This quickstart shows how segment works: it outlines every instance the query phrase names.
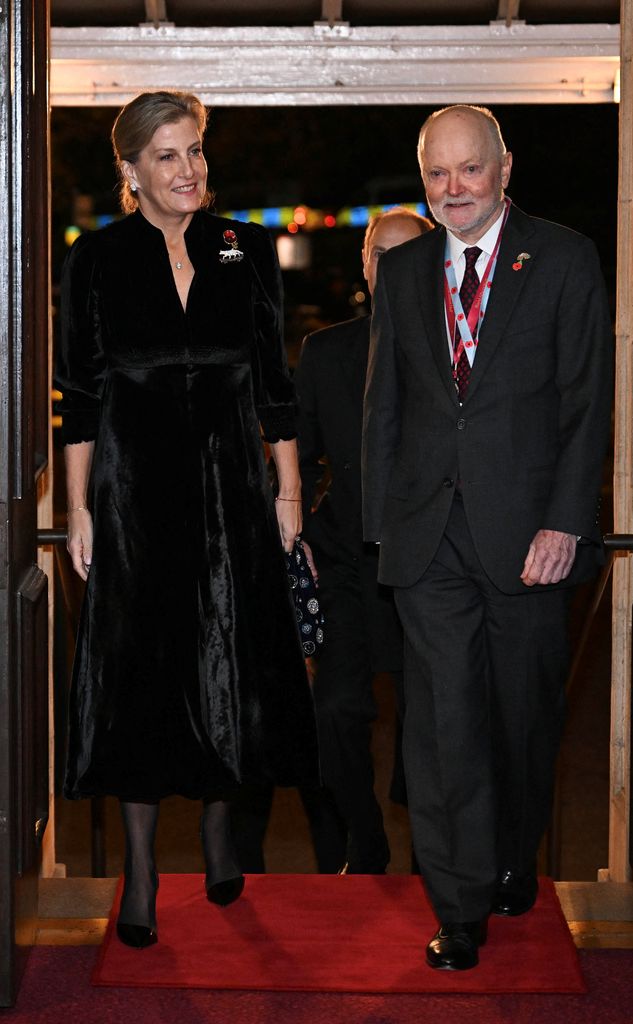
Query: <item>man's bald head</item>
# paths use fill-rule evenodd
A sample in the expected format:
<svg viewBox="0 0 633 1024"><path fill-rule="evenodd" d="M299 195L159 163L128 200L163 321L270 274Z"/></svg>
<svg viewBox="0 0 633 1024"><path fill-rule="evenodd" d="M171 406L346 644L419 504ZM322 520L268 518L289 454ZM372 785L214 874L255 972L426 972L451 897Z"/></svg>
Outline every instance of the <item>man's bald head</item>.
<svg viewBox="0 0 633 1024"><path fill-rule="evenodd" d="M430 128L440 119L451 115L458 124L460 118L466 120L472 120L483 128L488 134L491 143L497 156L501 161L507 152L498 121L489 109L485 107L463 104L455 104L434 112L426 119L421 128L418 143L418 160L422 170L423 153L427 134Z"/></svg>

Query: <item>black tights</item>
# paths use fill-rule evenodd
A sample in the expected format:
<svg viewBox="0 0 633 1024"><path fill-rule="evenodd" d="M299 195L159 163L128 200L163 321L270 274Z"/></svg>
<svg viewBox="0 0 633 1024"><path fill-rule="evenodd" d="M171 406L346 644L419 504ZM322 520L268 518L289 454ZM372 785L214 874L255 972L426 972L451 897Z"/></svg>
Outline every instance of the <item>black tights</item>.
<svg viewBox="0 0 633 1024"><path fill-rule="evenodd" d="M156 928L156 914L155 907L158 882L154 856L154 845L159 807L159 803L119 802L125 831L125 880L118 922Z"/></svg>
<svg viewBox="0 0 633 1024"><path fill-rule="evenodd" d="M155 863L154 847L159 808L159 803L129 802L120 801L120 805L125 834L125 880L118 922L156 928L156 894L158 887L158 876ZM205 880L207 886L241 875L231 837L230 824L230 802L216 799L204 801L200 829L206 871Z"/></svg>
<svg viewBox="0 0 633 1024"><path fill-rule="evenodd" d="M201 838L206 870L205 882L207 887L232 878L238 877L241 873L231 836L230 815L231 803L225 800L204 800L201 822Z"/></svg>

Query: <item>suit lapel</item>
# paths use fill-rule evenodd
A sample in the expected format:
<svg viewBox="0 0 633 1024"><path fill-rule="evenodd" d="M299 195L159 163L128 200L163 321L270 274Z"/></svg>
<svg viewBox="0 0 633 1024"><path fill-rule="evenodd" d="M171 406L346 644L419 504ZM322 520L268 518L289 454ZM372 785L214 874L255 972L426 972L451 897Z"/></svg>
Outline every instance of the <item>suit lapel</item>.
<svg viewBox="0 0 633 1024"><path fill-rule="evenodd" d="M513 206L510 212L501 243L489 301L479 339L476 356L471 373L466 401L470 400L486 370L503 335L506 325L526 283L534 263L537 242L529 218ZM524 260L520 270L512 270L518 255L524 251L531 257Z"/></svg>
<svg viewBox="0 0 633 1024"><path fill-rule="evenodd" d="M447 337L444 303L444 265L446 238L446 230L442 227L438 227L428 236L429 240L415 264L420 309L429 345L432 351L442 381L452 402L457 405L457 397L451 373L451 365Z"/></svg>

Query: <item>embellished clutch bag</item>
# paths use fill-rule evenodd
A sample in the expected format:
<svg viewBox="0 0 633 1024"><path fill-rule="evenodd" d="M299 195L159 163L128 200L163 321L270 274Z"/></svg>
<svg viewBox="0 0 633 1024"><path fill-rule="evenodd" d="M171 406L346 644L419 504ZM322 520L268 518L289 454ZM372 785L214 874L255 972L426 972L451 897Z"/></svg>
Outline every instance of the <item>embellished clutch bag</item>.
<svg viewBox="0 0 633 1024"><path fill-rule="evenodd" d="M324 619L320 607L317 588L308 564L302 542L298 539L290 552L285 552L286 567L302 645L305 658L314 655L324 638Z"/></svg>

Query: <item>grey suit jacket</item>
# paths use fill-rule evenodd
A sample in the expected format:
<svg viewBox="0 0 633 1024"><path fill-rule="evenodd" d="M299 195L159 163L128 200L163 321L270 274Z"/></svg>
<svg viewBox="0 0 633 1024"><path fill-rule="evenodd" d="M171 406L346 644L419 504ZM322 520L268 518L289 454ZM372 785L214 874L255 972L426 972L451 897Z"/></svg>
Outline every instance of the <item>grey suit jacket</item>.
<svg viewBox="0 0 633 1024"><path fill-rule="evenodd" d="M363 449L363 512L365 540L381 541L380 580L393 586L409 586L421 577L438 548L459 478L469 525L480 560L494 584L505 593L528 593L519 577L530 542L540 527L583 536L571 575L562 585L570 585L590 576L603 556L597 520L603 461L609 437L612 390L612 334L604 284L593 242L567 228L526 216L513 205L502 238L496 270L466 399L460 407L452 379L444 316L443 267L446 233L442 227L391 250L381 257L375 298L365 403ZM520 270L512 269L519 253L529 253Z"/></svg>

